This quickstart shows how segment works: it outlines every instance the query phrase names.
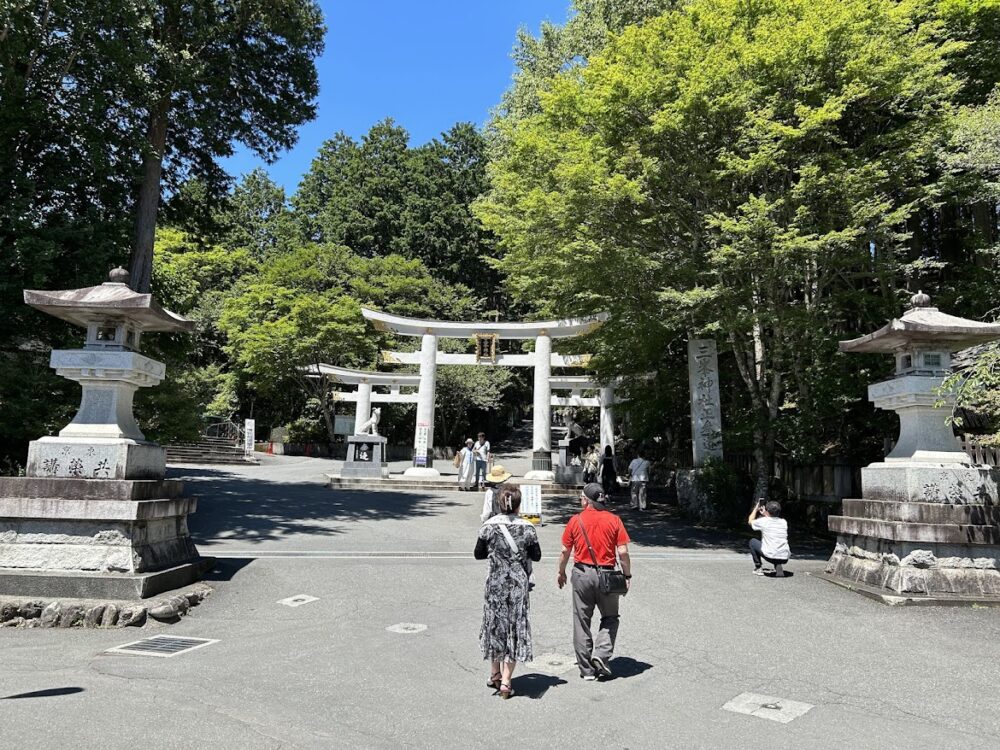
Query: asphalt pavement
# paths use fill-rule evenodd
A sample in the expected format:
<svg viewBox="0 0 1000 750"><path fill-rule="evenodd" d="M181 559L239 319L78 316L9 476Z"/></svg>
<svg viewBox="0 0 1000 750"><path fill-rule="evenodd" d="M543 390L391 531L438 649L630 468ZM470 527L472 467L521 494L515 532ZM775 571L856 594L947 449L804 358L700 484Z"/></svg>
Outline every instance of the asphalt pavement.
<svg viewBox="0 0 1000 750"><path fill-rule="evenodd" d="M753 577L745 536L688 527L666 509L654 506L645 514L621 510L633 538L633 591L625 598L612 681L596 683L580 680L572 656L569 590L554 586L561 528L574 509L573 499L547 501L540 536L543 553L531 602L536 663L515 672L515 698L503 702L484 685L489 673L477 650L486 563L472 559L481 497L477 492L332 492L321 481L334 462L308 458L265 457L260 467L187 466L170 469L200 501L190 525L202 554L216 557L211 596L178 624L116 630L0 630L0 736L3 747L201 748L570 748L995 748L1000 746L1000 718L995 703L1000 647L1000 610L981 608L889 608L818 579L826 552L813 542L793 548L792 578ZM170 658L107 654L108 649L156 633L217 640L208 646ZM744 693L768 697L768 707L749 715L722 708ZM317 598L294 608L277 603L296 594ZM805 712L791 718L796 705L806 704Z"/></svg>

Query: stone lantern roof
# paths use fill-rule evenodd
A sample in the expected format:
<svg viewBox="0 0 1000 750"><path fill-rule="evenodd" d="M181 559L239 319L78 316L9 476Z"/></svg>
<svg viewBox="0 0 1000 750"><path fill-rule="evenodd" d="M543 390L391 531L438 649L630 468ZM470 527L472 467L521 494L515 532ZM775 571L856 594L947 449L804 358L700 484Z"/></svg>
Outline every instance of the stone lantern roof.
<svg viewBox="0 0 1000 750"><path fill-rule="evenodd" d="M194 322L160 307L153 299L151 294L141 294L134 291L128 286L128 272L121 268L110 271L109 280L98 286L58 291L24 290L24 300L26 304L55 317L85 328L91 323L117 319L130 321L143 331L154 332L177 332L194 330Z"/></svg>
<svg viewBox="0 0 1000 750"><path fill-rule="evenodd" d="M904 314L873 333L855 339L839 342L839 349L844 352L865 353L891 353L918 346L956 351L967 347L1000 339L1000 323L986 323L953 316L941 312L935 307L930 306L930 297L921 292L911 297L911 307Z"/></svg>

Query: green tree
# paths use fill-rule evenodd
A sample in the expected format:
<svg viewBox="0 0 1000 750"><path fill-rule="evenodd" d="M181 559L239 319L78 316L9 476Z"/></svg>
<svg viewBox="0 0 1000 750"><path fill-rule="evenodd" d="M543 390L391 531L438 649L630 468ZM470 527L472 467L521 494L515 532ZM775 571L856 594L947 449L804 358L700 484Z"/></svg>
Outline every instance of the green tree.
<svg viewBox="0 0 1000 750"><path fill-rule="evenodd" d="M258 168L243 176L226 202L219 221L224 225L222 244L231 249L246 249L258 260L293 247L297 233L283 188L273 182L264 170Z"/></svg>
<svg viewBox="0 0 1000 750"><path fill-rule="evenodd" d="M748 3L731 0L693 0L679 9L626 30L583 67L558 76L541 99L541 113L499 127L508 147L491 169L493 190L477 211L505 248L504 266L518 295L555 314L607 307L630 324L609 326L609 332L642 351L652 334L630 323L642 318L681 337L691 331L715 334L730 346L749 407L749 425L758 467L756 496L766 497L772 456L783 425L799 424L790 437L807 439L831 404L842 412L841 390L824 391L829 372L849 371L835 351L835 336L882 322L897 305L908 219L935 199L940 189L936 167L960 84L947 70L948 57L961 48L936 38L941 26L920 14L920 5L868 0Z"/></svg>
<svg viewBox="0 0 1000 750"><path fill-rule="evenodd" d="M324 29L321 13L314 0L160 0L142 7L136 28L144 30L143 57L137 62L143 81L140 89L128 92L143 119L145 132L136 198L134 243L129 267L134 288L142 292L150 289L155 228L162 181L176 188L179 175L193 175L212 187L227 182L217 159L233 154L233 143L239 141L267 160L296 141L295 127L314 117L318 85L314 59L322 52Z"/></svg>

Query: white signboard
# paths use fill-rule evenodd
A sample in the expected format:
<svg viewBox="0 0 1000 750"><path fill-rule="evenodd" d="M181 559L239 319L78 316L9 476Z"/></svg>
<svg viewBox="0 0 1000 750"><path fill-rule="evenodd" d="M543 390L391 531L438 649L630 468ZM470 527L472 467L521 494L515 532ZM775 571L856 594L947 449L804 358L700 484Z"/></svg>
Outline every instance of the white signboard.
<svg viewBox="0 0 1000 750"><path fill-rule="evenodd" d="M425 466L427 462L428 444L429 430L426 424L417 425L415 436L415 452L414 463L418 466Z"/></svg>
<svg viewBox="0 0 1000 750"><path fill-rule="evenodd" d="M255 419L245 419L245 433L244 448L245 456L249 458L253 456L255 437Z"/></svg>
<svg viewBox="0 0 1000 750"><path fill-rule="evenodd" d="M525 516L534 516L541 517L542 513L541 486L536 484L520 484L521 497L520 515Z"/></svg>

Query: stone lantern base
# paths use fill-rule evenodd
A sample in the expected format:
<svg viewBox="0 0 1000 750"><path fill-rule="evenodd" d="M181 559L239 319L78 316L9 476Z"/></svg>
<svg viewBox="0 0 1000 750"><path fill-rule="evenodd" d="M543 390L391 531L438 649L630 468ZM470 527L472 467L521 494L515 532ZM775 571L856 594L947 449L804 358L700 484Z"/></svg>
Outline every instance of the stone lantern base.
<svg viewBox="0 0 1000 750"><path fill-rule="evenodd" d="M139 599L187 585L199 579L213 561L199 556L187 529L187 515L196 509L196 499L181 496L182 482L167 480L98 480L37 477L1 477L0 482L0 592L6 595L109 599Z"/></svg>
<svg viewBox="0 0 1000 750"><path fill-rule="evenodd" d="M956 463L884 462L862 469L863 499L844 500L842 515L829 517L829 528L838 534L837 545L825 571L830 580L878 596L886 601L986 601L1000 603L1000 506L998 502L999 470L988 467Z"/></svg>

